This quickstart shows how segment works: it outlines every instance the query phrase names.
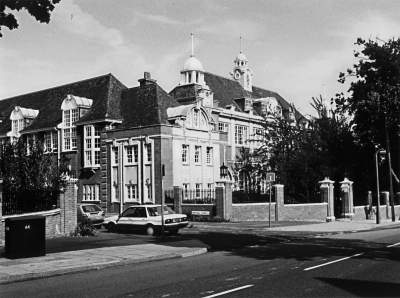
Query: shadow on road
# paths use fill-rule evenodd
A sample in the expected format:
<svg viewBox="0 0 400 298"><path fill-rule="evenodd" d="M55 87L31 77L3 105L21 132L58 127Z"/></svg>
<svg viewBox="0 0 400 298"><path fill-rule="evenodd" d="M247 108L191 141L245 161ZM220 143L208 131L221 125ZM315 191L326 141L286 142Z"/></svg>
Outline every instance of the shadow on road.
<svg viewBox="0 0 400 298"><path fill-rule="evenodd" d="M399 297L400 293L400 284L396 283L380 282L360 280L351 280L331 278L315 278L321 281L331 285L335 287L346 291L356 296L363 297L382 297L383 292L385 297Z"/></svg>
<svg viewBox="0 0 400 298"><path fill-rule="evenodd" d="M314 259L318 257L328 258L333 257L347 257L359 253L365 253L357 258L363 258L377 260L391 260L400 261L400 247L396 247L386 248L387 244L372 242L367 242L362 240L334 239L321 237L317 238L311 235L267 234L232 233L217 231L206 231L202 232L196 231L191 232L187 230L182 236L197 239L203 242L211 247L211 251L224 251L230 254L250 258L262 260L283 259L295 259L299 261L305 261Z"/></svg>

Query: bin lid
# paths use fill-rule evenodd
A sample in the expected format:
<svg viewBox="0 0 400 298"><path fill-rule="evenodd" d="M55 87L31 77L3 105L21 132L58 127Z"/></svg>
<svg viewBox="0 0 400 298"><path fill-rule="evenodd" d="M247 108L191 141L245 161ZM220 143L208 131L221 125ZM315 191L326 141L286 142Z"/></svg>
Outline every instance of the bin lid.
<svg viewBox="0 0 400 298"><path fill-rule="evenodd" d="M39 215L31 215L29 216L22 216L7 218L6 217L5 222L8 222L13 221L11 222L18 221L23 221L30 220L28 221L34 220L38 220L45 219L45 216Z"/></svg>

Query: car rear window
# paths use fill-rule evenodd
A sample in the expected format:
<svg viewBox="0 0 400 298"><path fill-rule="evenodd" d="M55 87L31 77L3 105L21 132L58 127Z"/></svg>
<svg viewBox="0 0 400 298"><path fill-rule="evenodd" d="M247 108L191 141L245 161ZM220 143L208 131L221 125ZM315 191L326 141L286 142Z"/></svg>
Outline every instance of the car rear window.
<svg viewBox="0 0 400 298"><path fill-rule="evenodd" d="M156 206L158 207L150 207L146 208L148 209L149 216L156 216L161 215L161 206ZM169 214L175 214L175 212L169 207L168 206L164 206L164 215Z"/></svg>
<svg viewBox="0 0 400 298"><path fill-rule="evenodd" d="M84 205L83 207L82 205L82 210L85 212L98 212L103 210L98 206L96 205Z"/></svg>

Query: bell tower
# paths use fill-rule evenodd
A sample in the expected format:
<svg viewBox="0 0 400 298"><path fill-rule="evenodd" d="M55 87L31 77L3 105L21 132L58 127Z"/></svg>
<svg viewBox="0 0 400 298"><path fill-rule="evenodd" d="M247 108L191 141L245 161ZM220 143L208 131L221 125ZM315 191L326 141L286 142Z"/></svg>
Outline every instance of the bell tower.
<svg viewBox="0 0 400 298"><path fill-rule="evenodd" d="M242 39L240 36L240 52L234 61L235 65L233 69L230 73L233 80L238 81L245 90L252 92L252 73L250 69L248 67L248 61L246 57L242 52Z"/></svg>

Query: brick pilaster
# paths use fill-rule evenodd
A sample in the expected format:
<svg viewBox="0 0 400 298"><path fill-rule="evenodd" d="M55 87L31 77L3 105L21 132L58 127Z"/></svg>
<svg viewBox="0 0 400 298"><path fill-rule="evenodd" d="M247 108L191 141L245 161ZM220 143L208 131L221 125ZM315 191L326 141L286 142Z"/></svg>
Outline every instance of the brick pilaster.
<svg viewBox="0 0 400 298"><path fill-rule="evenodd" d="M272 187L274 187L275 203L276 201L275 210L275 221L283 220L284 218L284 186L285 185L277 184Z"/></svg>
<svg viewBox="0 0 400 298"><path fill-rule="evenodd" d="M60 207L61 211L60 222L60 232L65 235L69 235L70 232L74 230L77 224L77 187L74 180L72 179L68 183L64 191L60 196Z"/></svg>
<svg viewBox="0 0 400 298"><path fill-rule="evenodd" d="M344 218L348 218L353 219L354 215L353 204L353 195L352 186L353 182L350 181L346 178L344 178L344 181L340 182L341 186L342 200L342 212L341 216Z"/></svg>
<svg viewBox="0 0 400 298"><path fill-rule="evenodd" d="M331 181L327 176L324 180L319 182L320 183L321 201L323 203L327 203L327 216L326 221L328 222L335 221L334 210L334 181Z"/></svg>
<svg viewBox="0 0 400 298"><path fill-rule="evenodd" d="M178 186L174 186L174 211L177 213L181 214L182 212L182 188Z"/></svg>

